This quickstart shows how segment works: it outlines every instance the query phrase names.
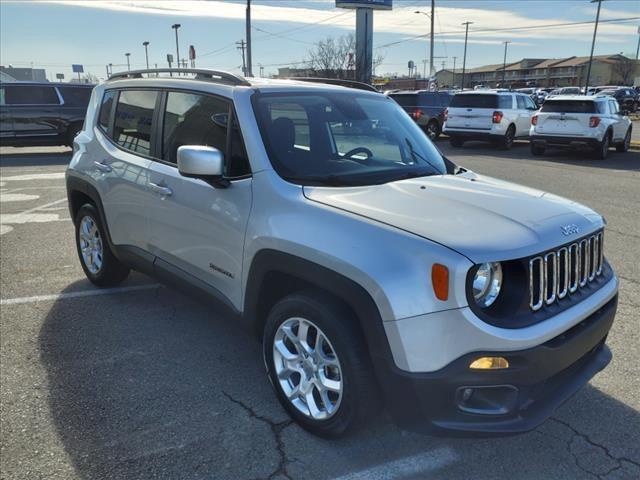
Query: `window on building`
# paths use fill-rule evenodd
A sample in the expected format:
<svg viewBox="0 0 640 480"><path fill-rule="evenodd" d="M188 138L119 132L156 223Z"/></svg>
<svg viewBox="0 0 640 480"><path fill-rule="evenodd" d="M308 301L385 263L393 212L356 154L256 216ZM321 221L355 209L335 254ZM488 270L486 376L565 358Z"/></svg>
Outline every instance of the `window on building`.
<svg viewBox="0 0 640 480"><path fill-rule="evenodd" d="M146 155L150 155L151 151L151 136L153 115L157 97L157 92L146 90L122 90L120 92L116 109L114 131L113 137L116 143L127 150Z"/></svg>

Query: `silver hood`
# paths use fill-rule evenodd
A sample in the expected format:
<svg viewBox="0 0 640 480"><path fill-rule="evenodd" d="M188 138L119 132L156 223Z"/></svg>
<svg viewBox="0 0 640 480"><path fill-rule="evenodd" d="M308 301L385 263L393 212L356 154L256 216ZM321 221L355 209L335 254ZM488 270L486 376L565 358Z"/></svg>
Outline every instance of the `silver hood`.
<svg viewBox="0 0 640 480"><path fill-rule="evenodd" d="M585 206L552 194L469 172L459 175L432 176L372 186L337 188L304 186L304 194L310 200L368 218L406 231L446 246L464 255L475 263L521 258L570 242L602 227L604 222L601 216Z"/></svg>

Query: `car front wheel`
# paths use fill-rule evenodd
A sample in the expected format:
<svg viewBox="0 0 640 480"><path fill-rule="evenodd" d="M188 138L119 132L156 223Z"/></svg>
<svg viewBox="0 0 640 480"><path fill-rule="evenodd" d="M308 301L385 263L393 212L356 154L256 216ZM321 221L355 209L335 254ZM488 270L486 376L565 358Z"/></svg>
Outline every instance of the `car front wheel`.
<svg viewBox="0 0 640 480"><path fill-rule="evenodd" d="M290 295L279 301L269 313L265 327L263 342L263 352L268 374L280 402L294 420L311 433L325 437L336 437L361 424L368 418L377 395L367 351L358 329L348 310L330 296L309 291Z"/></svg>

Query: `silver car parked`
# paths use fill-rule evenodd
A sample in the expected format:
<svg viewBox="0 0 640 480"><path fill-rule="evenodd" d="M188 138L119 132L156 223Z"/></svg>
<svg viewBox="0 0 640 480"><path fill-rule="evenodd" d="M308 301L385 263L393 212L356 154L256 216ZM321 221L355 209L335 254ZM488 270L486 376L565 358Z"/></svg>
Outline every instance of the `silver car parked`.
<svg viewBox="0 0 640 480"><path fill-rule="evenodd" d="M83 131L76 137L67 179L70 210L75 223L78 255L87 277L99 287L121 283L133 268L211 299L231 313L228 317L243 324L262 341L266 371L284 408L303 427L320 436L338 436L367 420L382 402L401 426L412 430L511 433L533 429L610 361L611 353L604 343L616 312L618 280L603 254L604 219L591 209L559 197L473 173L448 161L396 102L377 93L315 83L244 78L218 71L180 70L181 76L167 77L168 70L119 73L94 89Z"/></svg>

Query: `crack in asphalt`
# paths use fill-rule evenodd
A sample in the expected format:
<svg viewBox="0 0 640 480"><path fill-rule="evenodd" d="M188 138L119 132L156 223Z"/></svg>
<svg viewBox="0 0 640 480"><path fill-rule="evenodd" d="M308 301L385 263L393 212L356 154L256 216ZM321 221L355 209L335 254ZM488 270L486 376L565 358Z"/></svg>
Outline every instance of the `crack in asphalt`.
<svg viewBox="0 0 640 480"><path fill-rule="evenodd" d="M626 457L617 457L612 454L607 446L598 443L593 440L587 435L582 433L577 430L567 422L554 417L550 417L550 420L554 421L568 428L573 434L566 445L567 450L574 460L575 465L581 470L587 474L600 479L606 478L607 476L623 467L623 462L627 462L640 468L640 463ZM579 457L572 449L572 445L577 438L580 438L590 445L601 450L609 459L616 463L616 465L605 472L600 474L592 471L580 464ZM544 435L546 433L535 430Z"/></svg>
<svg viewBox="0 0 640 480"><path fill-rule="evenodd" d="M269 426L276 442L276 450L278 453L279 461L276 469L264 479L271 480L278 476L293 480L287 471L287 467L290 461L285 451L284 442L282 438L282 434L284 429L293 424L293 420L289 419L281 422L276 422L264 416L257 414L254 409L243 402L235 398L223 390L222 394L231 402L241 407L250 417L263 422Z"/></svg>

